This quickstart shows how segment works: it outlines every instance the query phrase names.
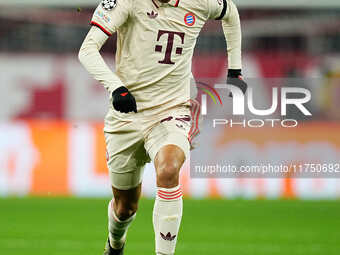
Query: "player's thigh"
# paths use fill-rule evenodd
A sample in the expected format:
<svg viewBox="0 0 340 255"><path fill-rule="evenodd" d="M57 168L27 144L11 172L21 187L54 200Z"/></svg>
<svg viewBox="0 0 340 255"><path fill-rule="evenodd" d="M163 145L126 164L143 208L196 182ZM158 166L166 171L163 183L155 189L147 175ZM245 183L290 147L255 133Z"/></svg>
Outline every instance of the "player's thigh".
<svg viewBox="0 0 340 255"><path fill-rule="evenodd" d="M145 164L150 161L147 153L144 147L144 143L143 138L138 132L126 132L125 133L123 129L121 132L109 133L105 132L106 147L107 153L107 164L109 171L110 180L113 187L118 190L130 190L137 187L141 183Z"/></svg>
<svg viewBox="0 0 340 255"><path fill-rule="evenodd" d="M157 167L160 162L175 160L184 161L189 155L190 148L190 144L188 139L188 135L191 127L191 123L190 110L188 107L180 107L177 109L171 110L160 119L153 127L147 137L145 141L145 147L151 158L156 164Z"/></svg>

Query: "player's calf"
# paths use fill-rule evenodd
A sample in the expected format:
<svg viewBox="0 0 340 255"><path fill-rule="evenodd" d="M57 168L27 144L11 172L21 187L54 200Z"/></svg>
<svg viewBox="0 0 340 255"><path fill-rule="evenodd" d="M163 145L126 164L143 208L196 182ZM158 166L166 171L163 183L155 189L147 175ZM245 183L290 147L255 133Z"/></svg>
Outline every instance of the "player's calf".
<svg viewBox="0 0 340 255"><path fill-rule="evenodd" d="M156 254L169 255L174 254L181 220L183 203L182 198L182 192L179 183L179 172L185 160L184 152L178 147L174 145L166 145L158 153L155 159L155 165L157 173L157 193L153 213L153 222L155 234L156 250Z"/></svg>
<svg viewBox="0 0 340 255"><path fill-rule="evenodd" d="M108 207L109 231L109 242L112 248L117 249L121 249L124 245L126 240L126 236L128 228L136 216L136 212L138 207L138 201L140 196L141 190L141 185L133 189L129 190L120 190L113 188L114 198L110 202Z"/></svg>
<svg viewBox="0 0 340 255"><path fill-rule="evenodd" d="M115 214L119 220L124 221L128 219L135 214L138 208L138 204L141 191L141 185L139 185L139 186L133 189L129 190L120 190L113 188L114 200L113 207L114 205L114 210Z"/></svg>

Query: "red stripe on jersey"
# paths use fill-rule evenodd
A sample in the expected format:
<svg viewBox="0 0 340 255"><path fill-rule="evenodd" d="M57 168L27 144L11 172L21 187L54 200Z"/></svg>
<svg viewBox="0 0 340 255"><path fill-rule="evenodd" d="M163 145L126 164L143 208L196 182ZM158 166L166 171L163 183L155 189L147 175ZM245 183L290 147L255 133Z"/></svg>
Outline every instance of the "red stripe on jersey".
<svg viewBox="0 0 340 255"><path fill-rule="evenodd" d="M190 99L191 109L191 117L193 121L195 117L196 108L196 104L191 103L195 101L191 100ZM189 138L190 136L193 131L194 127L193 123L192 122L189 132Z"/></svg>
<svg viewBox="0 0 340 255"><path fill-rule="evenodd" d="M174 6L174 7L178 7L180 0L177 0Z"/></svg>
<svg viewBox="0 0 340 255"><path fill-rule="evenodd" d="M95 26L101 29L106 35L110 36L113 35L109 32L102 26L96 22L95 21L91 21L91 23L90 24Z"/></svg>
<svg viewBox="0 0 340 255"><path fill-rule="evenodd" d="M200 105L193 100L189 100L193 103L192 111L193 119L195 122L196 123L192 123L192 125L188 135L189 140L190 144L191 142L196 135L200 132L198 124L199 120L200 110Z"/></svg>

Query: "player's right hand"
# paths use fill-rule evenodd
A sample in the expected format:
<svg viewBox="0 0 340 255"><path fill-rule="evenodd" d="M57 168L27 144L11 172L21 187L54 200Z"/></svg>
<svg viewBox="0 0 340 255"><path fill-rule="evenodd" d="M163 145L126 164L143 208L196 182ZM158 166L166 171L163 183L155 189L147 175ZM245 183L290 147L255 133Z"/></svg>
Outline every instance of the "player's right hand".
<svg viewBox="0 0 340 255"><path fill-rule="evenodd" d="M136 101L134 97L129 91L126 87L122 86L112 92L113 105L114 109L122 113L126 113L133 112L137 113L137 108Z"/></svg>

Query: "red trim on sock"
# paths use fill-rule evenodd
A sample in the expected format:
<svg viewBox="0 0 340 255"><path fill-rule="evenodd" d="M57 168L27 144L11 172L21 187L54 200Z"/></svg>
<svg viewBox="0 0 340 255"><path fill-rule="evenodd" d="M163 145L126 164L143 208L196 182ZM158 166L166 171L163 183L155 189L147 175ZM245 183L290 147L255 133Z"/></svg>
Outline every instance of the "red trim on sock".
<svg viewBox="0 0 340 255"><path fill-rule="evenodd" d="M157 191L165 194L172 194L177 192L181 190L180 187L179 189L172 191L171 192L158 189L160 190Z"/></svg>
<svg viewBox="0 0 340 255"><path fill-rule="evenodd" d="M175 189L177 190L169 191L163 190L159 188L157 191L157 196L162 199L167 200L174 200L179 198L183 196L183 194L181 188Z"/></svg>
<svg viewBox="0 0 340 255"><path fill-rule="evenodd" d="M168 198L163 196L159 194L157 195L161 198L167 200L174 200L179 198L182 197L182 193L178 194L180 195L174 197Z"/></svg>
<svg viewBox="0 0 340 255"><path fill-rule="evenodd" d="M160 191L158 191L158 194L163 196L166 197L171 197L176 196L181 193L183 192L180 190L177 191L177 192L170 194L165 194Z"/></svg>

